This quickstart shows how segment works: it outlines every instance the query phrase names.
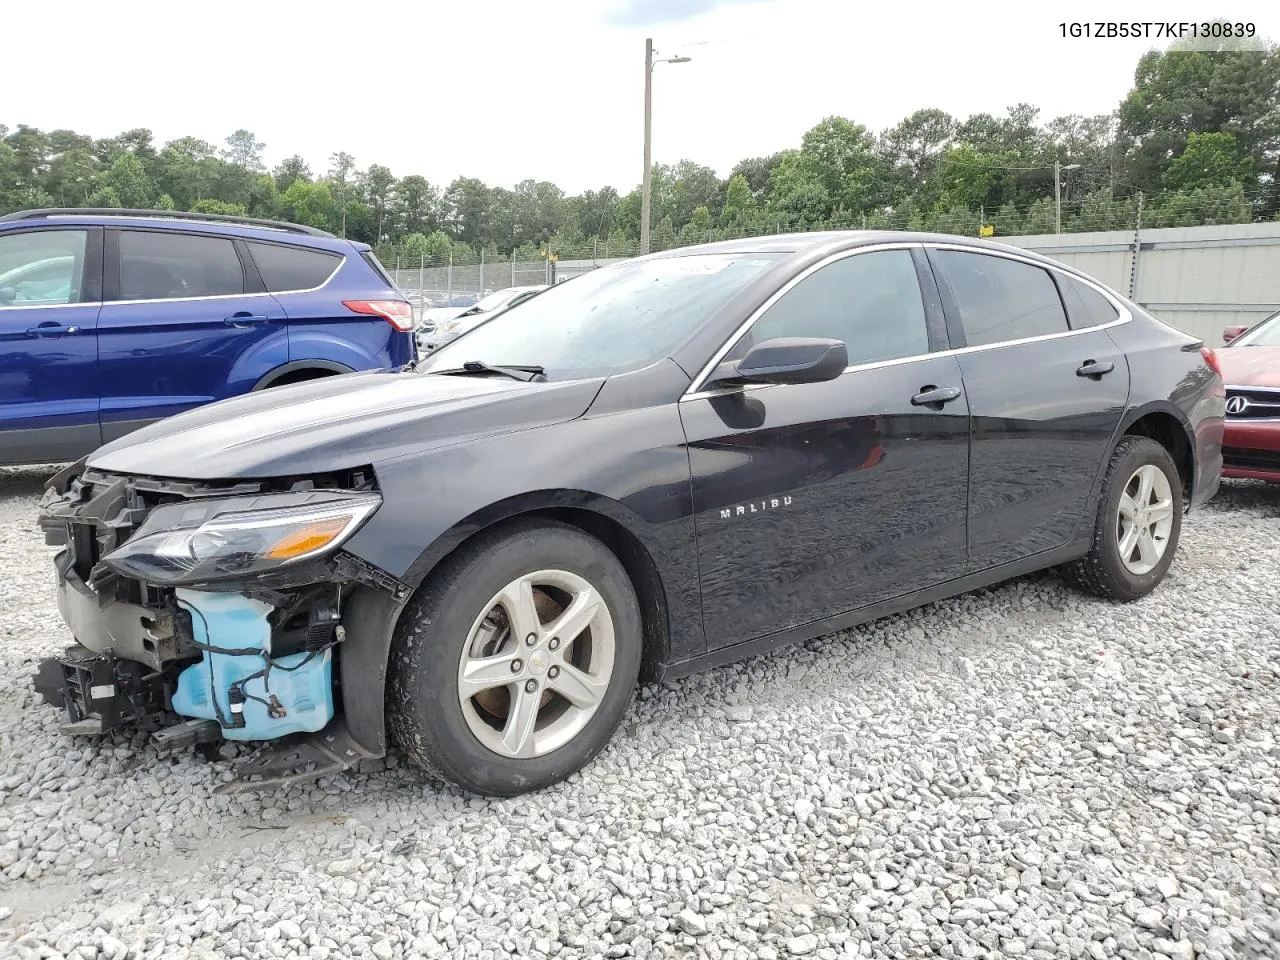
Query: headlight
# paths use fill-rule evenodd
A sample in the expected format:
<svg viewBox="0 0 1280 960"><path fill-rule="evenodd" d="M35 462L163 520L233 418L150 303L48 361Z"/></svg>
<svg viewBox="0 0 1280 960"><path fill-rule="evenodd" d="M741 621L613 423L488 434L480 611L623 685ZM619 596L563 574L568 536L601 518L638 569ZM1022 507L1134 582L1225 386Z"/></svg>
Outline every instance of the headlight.
<svg viewBox="0 0 1280 960"><path fill-rule="evenodd" d="M320 491L302 494L287 494L165 505L152 511L133 537L102 560L121 574L156 583L191 583L254 575L331 552L355 532L382 502L378 494L348 494Z"/></svg>

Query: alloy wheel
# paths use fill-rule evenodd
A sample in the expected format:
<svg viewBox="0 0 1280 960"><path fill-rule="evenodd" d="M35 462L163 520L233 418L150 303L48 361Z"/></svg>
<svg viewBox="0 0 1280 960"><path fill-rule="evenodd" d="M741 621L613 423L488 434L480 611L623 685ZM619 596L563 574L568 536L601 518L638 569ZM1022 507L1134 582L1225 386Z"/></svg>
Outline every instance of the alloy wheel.
<svg viewBox="0 0 1280 960"><path fill-rule="evenodd" d="M1126 483L1120 498L1116 529L1116 533L1120 559L1128 571L1139 576L1147 575L1159 565L1168 547L1173 521L1173 495L1168 476L1155 464L1146 464L1137 468Z"/></svg>
<svg viewBox="0 0 1280 960"><path fill-rule="evenodd" d="M590 722L609 686L615 660L615 628L608 607L600 593L583 577L565 570L547 569L516 578L495 594L473 623L458 666L458 696L469 730L486 748L507 758L528 759L548 754L572 740Z"/></svg>

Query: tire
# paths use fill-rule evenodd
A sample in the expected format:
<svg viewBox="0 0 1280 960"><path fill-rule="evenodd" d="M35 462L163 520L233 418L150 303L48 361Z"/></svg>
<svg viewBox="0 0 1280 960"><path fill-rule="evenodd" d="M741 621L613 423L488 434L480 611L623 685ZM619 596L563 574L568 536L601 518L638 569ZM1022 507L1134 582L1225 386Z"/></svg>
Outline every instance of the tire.
<svg viewBox="0 0 1280 960"><path fill-rule="evenodd" d="M1176 464L1167 449L1154 440L1141 436L1124 436L1117 445L1109 461L1089 552L1084 557L1061 568L1065 580L1078 589L1109 599L1129 602L1147 595L1162 581L1174 559L1179 542L1183 507L1182 483ZM1123 555L1122 537L1133 526L1143 529L1142 517L1136 523L1121 512L1122 501L1127 514L1133 514L1133 505L1138 504L1143 476L1151 480L1154 493L1147 494L1149 524L1144 527L1154 534L1145 540L1139 533L1132 542L1133 550ZM1165 509L1159 506L1168 500L1168 527L1157 518L1164 518ZM1159 552L1158 558L1148 550L1148 545Z"/></svg>
<svg viewBox="0 0 1280 960"><path fill-rule="evenodd" d="M642 654L642 620L633 585L618 558L600 541L567 524L539 519L518 521L468 543L424 584L402 614L396 629L389 666L387 719L391 736L412 762L428 773L476 794L506 798L554 785L588 764L612 737L636 690ZM560 615L574 603L579 625L566 628L573 635L562 642L548 626L565 625ZM463 677L476 694L462 698ZM515 722L531 715L533 727ZM570 689L577 704L560 694ZM527 594L515 585L529 581Z"/></svg>

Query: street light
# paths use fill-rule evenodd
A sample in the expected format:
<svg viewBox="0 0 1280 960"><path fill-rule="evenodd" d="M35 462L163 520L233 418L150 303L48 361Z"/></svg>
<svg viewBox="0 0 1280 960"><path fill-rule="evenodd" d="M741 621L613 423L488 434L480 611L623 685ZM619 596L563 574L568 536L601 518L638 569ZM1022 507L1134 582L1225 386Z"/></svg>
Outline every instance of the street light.
<svg viewBox="0 0 1280 960"><path fill-rule="evenodd" d="M679 56L657 60L653 59L655 52L652 39L648 37L645 42L645 83L644 106L644 169L642 183L642 202L640 235L640 254L649 252L651 208L651 125L652 75L654 66L658 63L690 63L691 57Z"/></svg>
<svg viewBox="0 0 1280 960"><path fill-rule="evenodd" d="M1061 172L1075 170L1080 168L1081 164L1070 164L1065 166L1061 166L1060 162L1055 160L1054 170L1055 172L1055 199L1056 221L1056 233L1061 235Z"/></svg>

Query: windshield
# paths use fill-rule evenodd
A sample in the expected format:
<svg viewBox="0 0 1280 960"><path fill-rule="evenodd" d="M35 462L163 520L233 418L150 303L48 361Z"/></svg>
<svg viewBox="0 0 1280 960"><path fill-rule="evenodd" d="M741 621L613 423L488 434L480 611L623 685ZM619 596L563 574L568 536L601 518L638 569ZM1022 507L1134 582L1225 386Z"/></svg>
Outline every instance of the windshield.
<svg viewBox="0 0 1280 960"><path fill-rule="evenodd" d="M1232 342L1230 346L1280 346L1280 312L1272 315Z"/></svg>
<svg viewBox="0 0 1280 960"><path fill-rule="evenodd" d="M520 309L501 313L436 351L418 368L425 372L460 368L467 360L496 365L534 365L542 367L550 381L612 375L638 369L668 355L712 313L777 262L778 256L753 253L736 255L699 254L621 263L575 277L572 281L556 285L520 304Z"/></svg>
<svg viewBox="0 0 1280 960"><path fill-rule="evenodd" d="M476 312L488 312L501 306L515 295L517 291L510 289L504 289L491 294L477 301L475 305L469 309Z"/></svg>

